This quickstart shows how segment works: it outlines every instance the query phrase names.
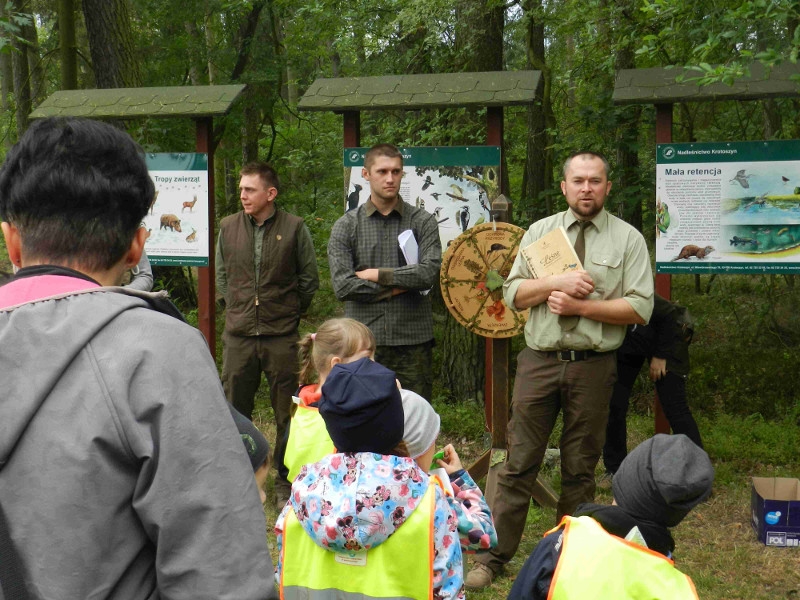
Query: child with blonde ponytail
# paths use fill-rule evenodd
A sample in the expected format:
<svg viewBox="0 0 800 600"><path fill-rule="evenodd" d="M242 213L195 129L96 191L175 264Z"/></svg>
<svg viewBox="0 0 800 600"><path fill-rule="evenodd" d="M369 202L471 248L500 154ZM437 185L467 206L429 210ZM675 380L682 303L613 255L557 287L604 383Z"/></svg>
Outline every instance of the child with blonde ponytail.
<svg viewBox="0 0 800 600"><path fill-rule="evenodd" d="M336 318L324 322L315 333L305 335L298 344L301 369L299 375L300 387L294 399L296 406L288 431L288 438L282 475L292 482L304 464L316 462L320 458L335 451L334 445L327 433L324 423L318 413L317 406L321 396L321 388L332 368L337 364L346 364L365 357L373 358L376 346L375 339L369 328L354 319L346 318Z"/></svg>

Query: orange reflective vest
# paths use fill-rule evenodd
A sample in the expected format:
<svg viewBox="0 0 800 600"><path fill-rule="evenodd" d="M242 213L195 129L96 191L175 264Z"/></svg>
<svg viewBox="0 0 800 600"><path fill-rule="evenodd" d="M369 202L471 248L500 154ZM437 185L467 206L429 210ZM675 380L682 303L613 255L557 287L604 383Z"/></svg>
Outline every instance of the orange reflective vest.
<svg viewBox="0 0 800 600"><path fill-rule="evenodd" d="M689 600L698 598L692 580L673 566L674 562L659 553L606 532L598 522L587 516L575 518L566 516L559 526L564 528L562 549L548 594L548 600L603 599L626 600Z"/></svg>

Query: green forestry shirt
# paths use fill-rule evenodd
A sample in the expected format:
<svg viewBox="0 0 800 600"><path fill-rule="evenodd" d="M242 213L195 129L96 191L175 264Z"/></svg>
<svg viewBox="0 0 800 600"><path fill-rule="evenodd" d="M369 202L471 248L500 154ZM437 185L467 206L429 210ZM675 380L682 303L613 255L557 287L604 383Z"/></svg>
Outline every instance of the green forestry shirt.
<svg viewBox="0 0 800 600"><path fill-rule="evenodd" d="M590 300L608 300L624 298L644 321L649 321L653 308L654 284L647 247L641 233L621 219L602 210L591 221L585 232L585 253L584 268L594 280L595 290L586 298ZM567 349L576 350L613 351L622 344L626 331L626 325L613 325L582 317L573 330L562 330L557 315L551 313L546 301L530 308L529 318L525 327L526 345L536 350L547 351ZM525 247L559 226L564 226L573 245L579 230L578 221L570 209L533 223L520 242L520 248ZM521 283L532 276L520 252L504 285L504 300L510 306L514 306L514 299Z"/></svg>

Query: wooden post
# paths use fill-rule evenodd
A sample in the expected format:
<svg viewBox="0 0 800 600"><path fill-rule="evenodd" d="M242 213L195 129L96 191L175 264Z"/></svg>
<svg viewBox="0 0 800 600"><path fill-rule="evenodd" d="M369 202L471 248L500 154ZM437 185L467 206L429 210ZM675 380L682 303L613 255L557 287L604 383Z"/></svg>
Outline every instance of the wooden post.
<svg viewBox="0 0 800 600"><path fill-rule="evenodd" d="M672 143L673 109L673 104L656 104L656 143ZM663 411L657 392L656 391L654 406L654 428L656 433L670 433L670 428L669 423ZM671 297L671 275L667 274L656 274L655 279L655 289L656 293L669 300Z"/></svg>
<svg viewBox="0 0 800 600"><path fill-rule="evenodd" d="M360 138L360 111L345 111L343 114L344 148L353 147L360 147L361 143Z"/></svg>
<svg viewBox="0 0 800 600"><path fill-rule="evenodd" d="M487 418L492 437L491 448L468 469L475 481L487 476L487 496L493 499L496 488L496 470L493 466L499 467L505 459L507 451L507 432L510 398L510 376L511 340L507 338L500 339L486 338L486 379L485 398ZM503 108L490 106L487 110L487 144L499 146L503 149ZM533 499L541 506L555 508L559 497L545 480L538 476L532 494ZM494 220L510 223L512 211L511 204L506 197L508 191L502 188L503 175L499 172L501 185L501 196L493 200L491 212Z"/></svg>
<svg viewBox="0 0 800 600"><path fill-rule="evenodd" d="M492 449L505 449L510 393L509 386L510 354L510 340L486 338L485 345L485 410L487 423L492 435ZM502 152L504 132L504 117L502 107L488 107L487 112L487 145L500 147ZM510 202L504 196L503 201L496 206L495 202L492 203L492 219L501 222L510 222L511 208ZM506 195L509 191L502 189L502 173L498 172L501 194ZM502 153L500 166L502 169Z"/></svg>
<svg viewBox="0 0 800 600"><path fill-rule="evenodd" d="M198 327L206 339L212 356L216 361L216 321L215 288L215 191L214 183L213 119L209 117L195 120L196 128L196 152L208 154L208 200L207 204L208 218L208 242L209 254L208 267L198 267Z"/></svg>

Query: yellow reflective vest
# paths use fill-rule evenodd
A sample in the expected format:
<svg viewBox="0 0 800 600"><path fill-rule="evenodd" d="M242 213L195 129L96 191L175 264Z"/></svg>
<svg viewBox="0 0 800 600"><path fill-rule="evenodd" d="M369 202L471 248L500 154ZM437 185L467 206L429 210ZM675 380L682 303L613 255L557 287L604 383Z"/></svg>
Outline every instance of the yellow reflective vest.
<svg viewBox="0 0 800 600"><path fill-rule="evenodd" d="M284 460L284 464L288 469L288 479L291 483L298 475L303 465L317 462L326 456L335 452L335 447L327 431L325 424L316 407L298 405L295 413L292 417Z"/></svg>
<svg viewBox="0 0 800 600"><path fill-rule="evenodd" d="M548 600L604 599L615 600L689 600L698 598L692 580L673 566L674 562L659 553L606 532L598 522L587 516L575 518L566 516L560 526L564 528L562 549L548 595Z"/></svg>
<svg viewBox="0 0 800 600"><path fill-rule="evenodd" d="M430 484L420 503L407 520L382 544L369 550L344 554L327 550L317 545L298 521L291 508L285 516L282 551L282 569L280 581L280 596L282 600L363 600L367 598L401 600L431 600L433 596L434 530L435 484Z"/></svg>

